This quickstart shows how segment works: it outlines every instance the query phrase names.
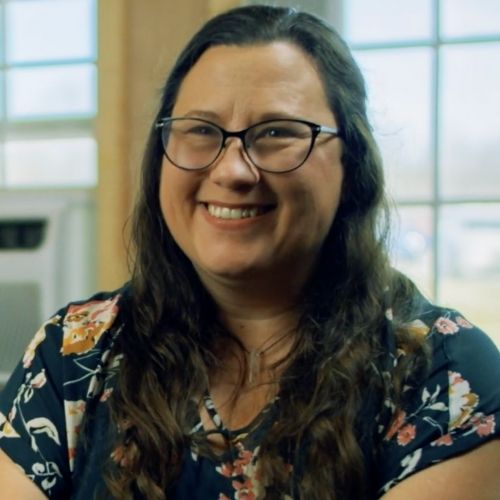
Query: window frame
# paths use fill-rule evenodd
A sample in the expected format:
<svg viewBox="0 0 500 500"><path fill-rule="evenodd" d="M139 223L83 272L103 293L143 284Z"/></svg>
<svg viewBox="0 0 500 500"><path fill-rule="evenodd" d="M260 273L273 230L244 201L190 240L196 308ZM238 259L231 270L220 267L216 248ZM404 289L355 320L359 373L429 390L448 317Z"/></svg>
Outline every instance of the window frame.
<svg viewBox="0 0 500 500"><path fill-rule="evenodd" d="M440 191L440 154L441 98L440 94L442 59L442 49L448 46L496 43L500 43L500 32L496 35L474 35L446 37L442 35L440 30L441 20L441 0L431 0L432 28L429 40L411 40L364 43L357 43L348 39L347 42L354 54L374 50L427 48L432 51L431 86L431 176L432 192L427 200L413 199L397 199L397 193L393 193L395 197L396 207L422 207L429 208L432 215L431 222L432 226L431 269L431 293L433 299L439 301L443 299L440 295L440 238L441 212L444 207L456 205L492 204L500 204L500 195L496 197L465 197L457 196L445 198Z"/></svg>
<svg viewBox="0 0 500 500"><path fill-rule="evenodd" d="M457 307L473 321L484 327L495 343L500 347L500 330L498 326L500 317L493 303L489 298L487 290L493 286L493 295L498 288L495 284L496 273L484 283L484 298L470 303L465 294L465 289L470 289L472 294L482 280L481 276L473 274L465 268L459 279L458 283L454 283L454 277L450 273L448 256L451 248L455 248L456 242L446 244L449 233L449 209L462 207L461 218L467 212L471 214L475 213L477 204L481 207L491 207L490 213L497 213L500 208L500 193L470 196L445 194L446 188L441 181L445 173L445 159L441 154L445 147L443 140L444 136L445 112L442 82L446 79L443 69L445 65L445 50L452 46L472 47L476 45L488 46L493 43L500 56L500 28L494 33L484 34L446 35L442 21L443 9L443 0L430 0L432 31L427 39L382 42L378 41L358 43L349 39L345 25L346 18L345 11L348 7L346 0L332 0L333 4L325 16L341 33L354 54L395 49L426 49L431 52L430 139L430 151L431 189L428 197L424 200L416 198L398 197L398 193L394 191L390 193L396 213L408 209L429 209L431 229L429 248L430 257L426 264L425 278L419 280L419 275L411 275L417 285L426 291L430 299L439 304ZM451 287L457 285L457 297L452 299ZM393 265L405 272L405 264L398 265L397 258ZM457 259L455 266L467 265L457 255ZM467 219L458 219L461 228L466 227ZM484 215L484 223L491 221L491 216ZM492 233L497 248L497 232ZM402 237L395 232L395 241Z"/></svg>
<svg viewBox="0 0 500 500"><path fill-rule="evenodd" d="M82 57L54 59L47 58L42 61L7 63L6 58L7 34L6 19L6 6L10 3L19 3L27 0L0 0L0 130L0 191L49 190L57 190L94 189L96 185L92 186L75 184L67 185L47 184L28 186L21 185L7 186L6 160L4 153L4 144L10 140L65 139L88 137L96 141L96 152L98 147L96 125L98 109L98 66L97 62L98 44L97 34L98 12L98 0L88 0L92 18L90 35L92 42L90 57ZM18 118L10 119L7 115L7 72L12 69L74 66L79 64L88 64L93 66L96 76L91 90L94 104L93 112L81 114L53 115L30 118ZM96 184L98 175L97 153L95 161Z"/></svg>

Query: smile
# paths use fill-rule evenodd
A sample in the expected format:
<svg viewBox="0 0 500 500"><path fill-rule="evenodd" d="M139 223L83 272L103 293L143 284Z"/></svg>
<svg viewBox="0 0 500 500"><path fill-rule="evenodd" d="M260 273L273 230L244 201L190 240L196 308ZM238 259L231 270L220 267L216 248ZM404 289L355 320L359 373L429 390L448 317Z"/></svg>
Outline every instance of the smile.
<svg viewBox="0 0 500 500"><path fill-rule="evenodd" d="M228 219L235 220L248 218L255 217L264 213L268 211L270 207L259 207L255 206L251 207L231 207L221 206L210 204L205 205L209 214L214 217L220 219Z"/></svg>

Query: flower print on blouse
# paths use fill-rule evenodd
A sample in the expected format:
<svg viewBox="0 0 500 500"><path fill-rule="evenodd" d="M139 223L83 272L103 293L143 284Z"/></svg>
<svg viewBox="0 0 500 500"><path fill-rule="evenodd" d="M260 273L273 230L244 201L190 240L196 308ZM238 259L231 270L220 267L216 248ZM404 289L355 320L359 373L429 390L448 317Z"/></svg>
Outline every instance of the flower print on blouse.
<svg viewBox="0 0 500 500"><path fill-rule="evenodd" d="M207 494L207 484L213 492L213 497L219 500L239 499L244 500L254 500L265 497L265 492L259 477L258 465L260 445L276 419L276 404L279 398L274 398L251 423L240 429L230 430L226 428L209 394L205 394L202 402L213 425L212 429L206 431L200 418L190 433L205 436L216 434L221 435L227 443L227 449L219 455L217 461L200 455L193 440L190 453L185 455L182 477L178 488L170 491L170 497L177 498L203 499L212 497ZM181 480L189 476L197 478L196 484L191 484L189 490L182 489L190 482ZM291 473L291 466L282 463L287 473ZM291 496L283 495L284 500L291 500Z"/></svg>
<svg viewBox="0 0 500 500"><path fill-rule="evenodd" d="M87 353L93 349L102 335L112 324L117 314L118 310L116 303L119 297L119 295L113 299L102 301L93 301L83 304L69 306L63 322L63 343L61 352L64 357L71 354L83 354Z"/></svg>
<svg viewBox="0 0 500 500"><path fill-rule="evenodd" d="M49 498L67 498L71 489L71 479L82 420L86 412L87 403L98 395L102 396L102 373L112 346L111 336L99 342L113 323L118 312L119 294L79 304L72 304L43 324L27 347L21 362L15 370L1 396L0 417L0 446L25 473L28 477L34 481Z"/></svg>
<svg viewBox="0 0 500 500"><path fill-rule="evenodd" d="M44 323L28 346L20 362L0 396L0 447L49 498L71 498L75 500L89 500L103 486L102 465L112 457L120 467L120 450L114 450L108 406L116 375L120 367L121 355L111 355L115 341L126 326L120 311L125 310L131 290L126 286L117 292L99 294L86 301L70 304ZM401 409L388 400L385 407L392 413L392 424L387 428L378 429L379 454L368 473L378 481L372 498L381 495L406 477L433 464L474 448L500 434L500 355L492 341L455 311L434 307L419 296L420 311L407 326L413 334L426 340L432 352L431 370L418 386L410 389L408 401ZM232 433L224 429L208 394L204 402L219 432L226 433L231 443L228 452L214 458L199 455L194 444L185 451L180 475L167 491L167 498L200 500L263 499L266 493L259 479L259 450L266 433L278 417L275 403L270 404L249 427ZM388 367L406 355L404 346L396 346L395 352L387 352ZM392 318L390 309L387 313L389 345L394 345L394 335L390 327ZM193 432L204 432L199 418L193 425ZM283 457L285 472L293 477L293 469ZM292 500L291 492L283 492L283 497Z"/></svg>
<svg viewBox="0 0 500 500"><path fill-rule="evenodd" d="M498 349L485 335L455 311L445 310L429 329L422 319L412 325L420 327L420 332L428 337L433 353L431 372L416 392L411 404L406 408L395 411L391 424L383 439L383 456L390 464L389 468L384 466L381 471L382 485L379 492L383 493L406 477L435 463L473 448L485 440L499 434L498 424L500 417L500 363ZM405 356L404 349L398 353Z"/></svg>

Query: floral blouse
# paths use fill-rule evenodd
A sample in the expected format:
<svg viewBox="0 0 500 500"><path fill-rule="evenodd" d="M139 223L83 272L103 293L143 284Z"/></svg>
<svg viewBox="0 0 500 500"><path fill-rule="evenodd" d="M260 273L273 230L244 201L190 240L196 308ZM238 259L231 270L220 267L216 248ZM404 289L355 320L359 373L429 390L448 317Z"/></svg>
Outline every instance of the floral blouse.
<svg viewBox="0 0 500 500"><path fill-rule="evenodd" d="M125 326L120 314L128 287L117 292L99 294L87 301L70 304L42 325L28 346L23 357L0 396L0 447L49 498L89 500L103 487L102 468L110 456L119 464L120 452L112 449L113 428L110 424L107 401L113 391L113 382L120 365L120 356L111 356L113 344ZM500 358L498 350L490 339L455 311L433 306L422 300L421 312L410 325L416 334L424 335L432 350L432 367L426 380L422 380L409 405L398 412L390 401L386 402L386 408L394 414L388 431L380 426L378 436L381 450L376 462L366 464L376 483L374 498L380 496L406 477L433 464L472 449L500 434ZM216 459L198 455L195 445L186 450L180 476L167 492L167 498L217 500L263 498L263 490L256 472L259 455L259 445L277 417L275 400L248 427L234 431L226 430L208 394L204 398L206 408L215 425L215 431L223 434L232 446ZM387 358L394 364L405 352L393 347ZM393 329L389 328L388 346L394 345ZM199 421L191 432L204 431ZM283 498L293 499L293 492L283 492ZM388 309L387 317L389 326L392 312ZM85 415L85 432L80 431ZM284 465L292 475L292 465Z"/></svg>

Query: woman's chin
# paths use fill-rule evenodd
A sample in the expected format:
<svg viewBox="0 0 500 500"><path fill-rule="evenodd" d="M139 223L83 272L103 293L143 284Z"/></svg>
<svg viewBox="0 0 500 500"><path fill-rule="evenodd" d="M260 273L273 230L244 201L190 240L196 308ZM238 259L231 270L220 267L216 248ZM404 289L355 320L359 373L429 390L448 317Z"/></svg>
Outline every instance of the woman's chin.
<svg viewBox="0 0 500 500"><path fill-rule="evenodd" d="M243 280L247 280L261 276L266 276L270 277L270 272L263 267L249 262L236 262L227 260L224 262L220 262L210 265L206 264L202 265L195 265L195 268L202 281L207 285L206 280L238 281Z"/></svg>

